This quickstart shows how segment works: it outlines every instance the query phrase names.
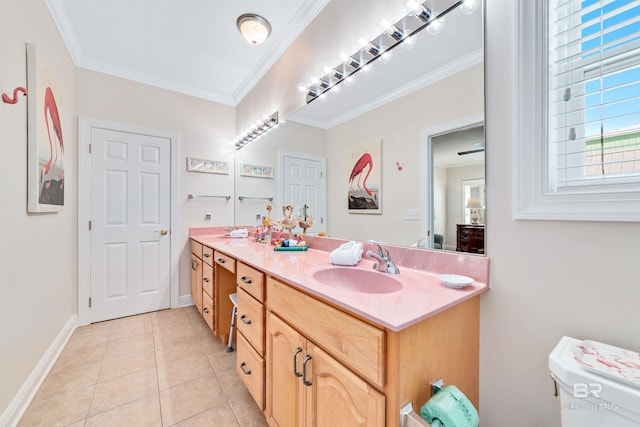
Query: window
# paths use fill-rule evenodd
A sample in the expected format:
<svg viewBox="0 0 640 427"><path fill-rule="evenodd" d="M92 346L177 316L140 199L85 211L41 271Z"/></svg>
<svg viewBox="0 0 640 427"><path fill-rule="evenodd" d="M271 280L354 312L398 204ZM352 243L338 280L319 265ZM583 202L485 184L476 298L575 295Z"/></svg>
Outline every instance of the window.
<svg viewBox="0 0 640 427"><path fill-rule="evenodd" d="M637 0L552 0L540 1L518 0L518 134L516 140L516 156L515 217L525 219L555 219L640 221L640 5Z"/></svg>

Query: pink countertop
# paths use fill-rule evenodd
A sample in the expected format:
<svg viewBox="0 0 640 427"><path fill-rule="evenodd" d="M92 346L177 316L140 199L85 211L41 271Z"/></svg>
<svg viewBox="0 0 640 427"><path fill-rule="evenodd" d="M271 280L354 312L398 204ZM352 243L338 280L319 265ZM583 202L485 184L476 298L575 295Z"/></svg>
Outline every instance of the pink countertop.
<svg viewBox="0 0 640 427"><path fill-rule="evenodd" d="M396 332L417 323L467 299L488 291L489 261L488 257L441 251L409 248L386 245L392 259L399 267L401 274L374 273L391 276L403 285L399 290L388 293L369 293L346 290L320 282L312 276L317 271L334 267L329 261L330 251L338 247L344 240L325 237L307 237L308 251L284 252L274 251L271 245L251 241L251 236L247 239L234 239L224 236L223 230L211 228L191 228L190 237L205 245L222 252L320 298L357 314L380 326ZM475 282L463 289L448 288L437 277L442 273L461 274L473 278ZM364 255L358 266L342 268L362 269L373 271L373 261ZM364 252L373 247L366 242Z"/></svg>

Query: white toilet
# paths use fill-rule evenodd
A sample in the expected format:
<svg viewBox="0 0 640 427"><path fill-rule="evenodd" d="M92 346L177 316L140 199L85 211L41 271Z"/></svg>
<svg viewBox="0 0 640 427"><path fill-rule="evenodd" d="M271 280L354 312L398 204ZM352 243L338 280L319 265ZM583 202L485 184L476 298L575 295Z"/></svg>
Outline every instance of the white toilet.
<svg viewBox="0 0 640 427"><path fill-rule="evenodd" d="M640 427L640 354L592 341L584 341L564 336L549 355L549 366L552 378L555 382L560 402L562 427Z"/></svg>

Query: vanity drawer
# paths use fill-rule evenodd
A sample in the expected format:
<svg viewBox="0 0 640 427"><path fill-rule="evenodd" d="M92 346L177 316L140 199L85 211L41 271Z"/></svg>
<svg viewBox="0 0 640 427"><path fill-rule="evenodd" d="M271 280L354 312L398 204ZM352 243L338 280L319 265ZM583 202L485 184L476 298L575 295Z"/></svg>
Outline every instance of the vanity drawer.
<svg viewBox="0 0 640 427"><path fill-rule="evenodd" d="M220 252L216 251L214 253L214 259L217 264L226 269L232 273L235 273L236 267L236 261L235 259Z"/></svg>
<svg viewBox="0 0 640 427"><path fill-rule="evenodd" d="M246 265L238 261L237 266L237 285L246 291L259 301L264 302L264 274L260 271Z"/></svg>
<svg viewBox="0 0 640 427"><path fill-rule="evenodd" d="M202 314L205 320L209 327L213 331L214 329L214 308L213 299L207 294L203 292L202 297Z"/></svg>
<svg viewBox="0 0 640 427"><path fill-rule="evenodd" d="M207 264L208 263L203 263L203 276L202 280L203 282L202 287L203 285L203 291L207 293L210 298L214 297L213 291L214 275L212 266Z"/></svg>
<svg viewBox="0 0 640 427"><path fill-rule="evenodd" d="M209 247L203 245L202 250L202 258L204 262L212 266L213 264L213 249Z"/></svg>
<svg viewBox="0 0 640 427"><path fill-rule="evenodd" d="M354 371L360 374L373 384L384 387L384 354L385 338L384 331L301 292L268 276L267 285L269 292L267 301L268 309L278 314L292 326Z"/></svg>
<svg viewBox="0 0 640 427"><path fill-rule="evenodd" d="M191 253L198 257L198 258L202 258L202 251L203 245L195 240L191 239L190 243L191 247Z"/></svg>
<svg viewBox="0 0 640 427"><path fill-rule="evenodd" d="M238 292L238 304L237 319L238 329L261 356L264 356L264 306L253 298L246 292L241 289Z"/></svg>
<svg viewBox="0 0 640 427"><path fill-rule="evenodd" d="M237 372L258 405L261 411L264 410L264 379L265 363L263 358L259 356L244 337L238 333L237 346L237 361L236 368Z"/></svg>

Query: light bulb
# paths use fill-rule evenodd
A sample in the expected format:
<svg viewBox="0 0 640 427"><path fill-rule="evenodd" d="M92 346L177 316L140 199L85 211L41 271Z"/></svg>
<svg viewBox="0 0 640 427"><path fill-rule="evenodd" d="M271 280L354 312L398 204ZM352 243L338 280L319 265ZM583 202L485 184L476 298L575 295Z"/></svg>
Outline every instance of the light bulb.
<svg viewBox="0 0 640 427"><path fill-rule="evenodd" d="M480 0L464 0L462 4L459 7L461 12L465 14L470 14L474 12L478 7L480 3Z"/></svg>
<svg viewBox="0 0 640 427"><path fill-rule="evenodd" d="M380 61L383 63L389 63L393 57L393 52L391 51L385 51L380 57Z"/></svg>
<svg viewBox="0 0 640 427"><path fill-rule="evenodd" d="M372 68L372 64L367 64L360 69L365 73L366 73L370 72Z"/></svg>
<svg viewBox="0 0 640 427"><path fill-rule="evenodd" d="M353 76L349 76L344 79L344 80L346 84L351 85L355 82L355 77Z"/></svg>
<svg viewBox="0 0 640 427"><path fill-rule="evenodd" d="M401 44L401 46L407 49L411 49L415 44L417 39L418 38L415 35L405 38Z"/></svg>
<svg viewBox="0 0 640 427"><path fill-rule="evenodd" d="M439 18L430 22L426 29L430 34L435 35L439 34L442 30L444 28L445 22L444 18Z"/></svg>
<svg viewBox="0 0 640 427"><path fill-rule="evenodd" d="M421 5L415 0L409 0L407 3L406 8L407 6L407 10L412 11L416 10Z"/></svg>

